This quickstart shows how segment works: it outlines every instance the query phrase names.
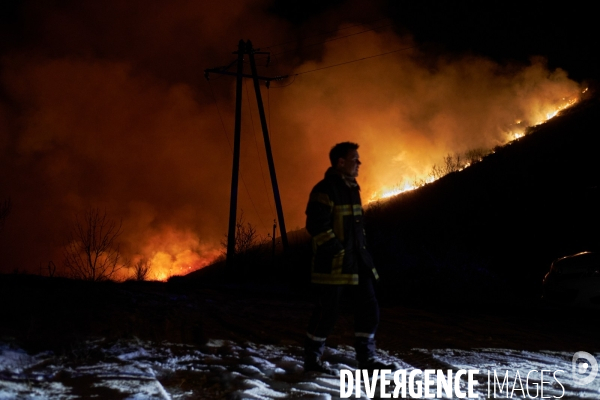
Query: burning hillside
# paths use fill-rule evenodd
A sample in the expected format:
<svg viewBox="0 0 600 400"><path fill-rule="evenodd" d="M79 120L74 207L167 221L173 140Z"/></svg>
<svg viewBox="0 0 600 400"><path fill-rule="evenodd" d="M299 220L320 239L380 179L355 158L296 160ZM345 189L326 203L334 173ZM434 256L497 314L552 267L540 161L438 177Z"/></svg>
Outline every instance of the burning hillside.
<svg viewBox="0 0 600 400"><path fill-rule="evenodd" d="M177 2L149 7L140 3L123 6L118 2L105 2L101 5L75 5L59 9L48 6L28 7L24 19L38 27L26 46L5 50L1 58L0 145L2 171L0 200L10 197L13 206L0 237L3 271L22 270L36 272L51 259L58 265L72 219L90 207L99 207L116 220L122 220L121 252L132 264L141 259L151 260L153 277L161 279L203 267L220 253L220 242L226 229L231 160L230 139L233 129L233 81L225 77L205 84L199 70L228 63L239 36L250 37L259 48L278 42L296 29L252 2L239 1L237 7L223 6L208 14L203 6ZM543 58L503 64L475 55L455 55L431 52L407 34L398 34L388 22L353 24L326 18L337 30L304 49L298 42L272 49L274 64L260 73L271 75L288 74L296 78L264 91L287 228L303 227L306 196L327 167L327 152L336 141L358 141L364 165L359 178L365 198L382 198L392 189L430 180L431 168L447 155L499 146L579 99L582 87L560 69L548 68ZM264 151L257 144L258 119L255 104L244 88L240 206L263 237L270 233L274 213L269 189L265 183Z"/></svg>
<svg viewBox="0 0 600 400"><path fill-rule="evenodd" d="M389 198L396 195L412 190L416 189L434 181L451 172L460 171L482 160L485 155L493 152L492 148L488 149L477 148L469 150L462 154L446 155L440 164L434 164L429 172L426 176L415 177L410 182L405 176L403 181L391 188L386 187L372 194L369 199L368 203ZM515 127L511 127L506 134L506 141L500 145L508 144L525 136L527 129L533 126L537 126L555 117L562 111L574 105L580 100L580 96L577 95L570 98L562 98L562 102L557 105L547 104L543 107L551 111L541 113L532 125L525 125L520 118L514 122ZM581 94L587 93L589 88L584 88Z"/></svg>

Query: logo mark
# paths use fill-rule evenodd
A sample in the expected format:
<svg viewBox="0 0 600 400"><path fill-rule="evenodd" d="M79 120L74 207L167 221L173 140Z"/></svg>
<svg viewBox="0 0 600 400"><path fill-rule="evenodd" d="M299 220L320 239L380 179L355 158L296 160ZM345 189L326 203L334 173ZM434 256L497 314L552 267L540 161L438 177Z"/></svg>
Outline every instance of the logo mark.
<svg viewBox="0 0 600 400"><path fill-rule="evenodd" d="M590 383L594 380L597 375L598 371L598 364L594 356L586 352L582 351L579 351L574 354L572 361L572 373L575 384L582 385L586 385ZM586 374L590 374L586 376Z"/></svg>

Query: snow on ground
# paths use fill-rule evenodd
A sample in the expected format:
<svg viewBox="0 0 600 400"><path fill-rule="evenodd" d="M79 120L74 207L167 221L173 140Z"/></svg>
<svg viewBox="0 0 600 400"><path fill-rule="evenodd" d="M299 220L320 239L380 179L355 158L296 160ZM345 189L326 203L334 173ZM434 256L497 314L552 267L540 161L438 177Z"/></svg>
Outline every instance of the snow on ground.
<svg viewBox="0 0 600 400"><path fill-rule="evenodd" d="M340 397L340 378L303 373L301 358L302 349L296 346L280 346L219 340L212 340L202 347L169 343L158 343L134 339L109 342L100 339L83 342L67 356L45 352L31 355L9 342L0 342L0 399L76 399L93 397L103 399L214 399L219 398L264 399L298 398L307 399L331 399ZM436 350L413 349L413 354L419 354L437 365L438 369L478 369L476 390L480 398L487 398L487 371L496 370L501 381L507 369L511 389L518 371L524 385L527 373L532 370L563 370L557 376L564 389L563 399L600 398L600 377L585 387L576 385L572 376L572 353L543 351L537 352L488 348L471 350L440 349ZM327 348L325 358L330 365L339 369L356 369L353 348L342 346L336 349ZM422 365L414 366L403 360L403 355L379 350L381 358L396 362L409 373L416 368L425 369ZM561 397L561 386L547 374L544 396ZM536 392L533 383L540 383L539 375L533 374L529 382L532 398ZM518 390L512 398L524 398ZM466 391L466 382L461 382L461 388ZM496 398L507 398L506 393Z"/></svg>

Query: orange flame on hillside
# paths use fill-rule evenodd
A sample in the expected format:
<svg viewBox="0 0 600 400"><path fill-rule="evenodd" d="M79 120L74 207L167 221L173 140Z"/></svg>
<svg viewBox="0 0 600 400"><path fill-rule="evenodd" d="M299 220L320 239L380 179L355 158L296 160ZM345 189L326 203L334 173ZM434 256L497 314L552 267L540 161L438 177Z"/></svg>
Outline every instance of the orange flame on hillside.
<svg viewBox="0 0 600 400"><path fill-rule="evenodd" d="M220 251L209 243L201 243L196 234L188 230L178 230L172 227L165 227L162 231L150 236L142 248L141 254L136 255L133 260L134 264L141 259L149 260L150 271L148 278L154 280L165 281L170 277L176 275L184 275L209 265L214 259L220 255Z"/></svg>
<svg viewBox="0 0 600 400"><path fill-rule="evenodd" d="M544 104L539 111L534 113L535 117L535 122L528 126L521 126L523 121L519 119L515 121L515 125L519 126L518 129L512 130L506 133L506 141L502 145L508 144L525 136L527 127L540 125L555 117L562 111L572 106L581 100L579 95L572 98L562 98L563 102L557 105L549 104ZM430 174L419 181L415 178L412 183L406 181L391 188L387 187L372 194L366 204L390 198L403 193L417 189L440 178ZM462 170L472 164L468 162L461 166L458 170ZM584 88L580 94L585 94L589 88Z"/></svg>

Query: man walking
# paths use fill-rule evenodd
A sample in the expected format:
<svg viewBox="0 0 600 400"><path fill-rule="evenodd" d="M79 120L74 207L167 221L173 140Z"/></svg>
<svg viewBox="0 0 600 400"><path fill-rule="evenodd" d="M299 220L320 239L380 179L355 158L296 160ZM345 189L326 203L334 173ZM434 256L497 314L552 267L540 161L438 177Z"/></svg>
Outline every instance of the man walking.
<svg viewBox="0 0 600 400"><path fill-rule="evenodd" d="M395 369L393 365L386 365L375 358L375 334L379 321L379 308L374 289L374 282L379 278L370 255L367 251L359 186L356 181L361 163L359 159L358 144L349 142L335 144L329 155L331 166L325 173L325 178L312 189L306 211L306 228L312 237L313 251L311 278L312 283L317 285L317 299L315 308L308 325L304 356L304 370L320 372L336 375L335 371L324 365L321 360L327 337L333 329L338 315L342 294L347 291L353 302L354 312L355 350L360 369Z"/></svg>

